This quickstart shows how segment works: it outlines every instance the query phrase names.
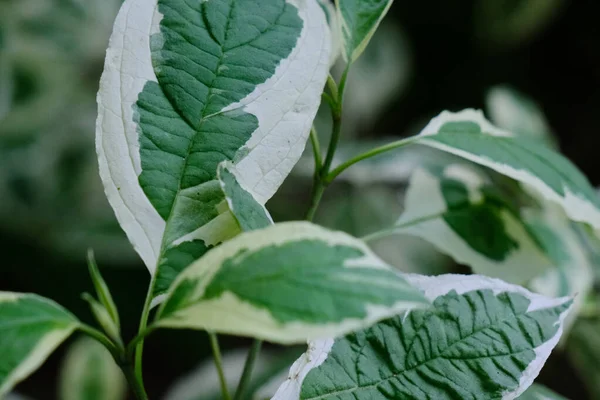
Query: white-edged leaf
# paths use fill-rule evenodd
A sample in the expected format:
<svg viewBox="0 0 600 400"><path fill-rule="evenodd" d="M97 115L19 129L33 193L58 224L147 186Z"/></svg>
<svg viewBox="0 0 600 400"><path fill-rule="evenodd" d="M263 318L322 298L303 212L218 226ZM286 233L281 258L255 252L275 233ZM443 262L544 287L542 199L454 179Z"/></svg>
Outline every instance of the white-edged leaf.
<svg viewBox="0 0 600 400"><path fill-rule="evenodd" d="M567 400L566 398L556 393L544 386L540 384L533 384L520 396L519 396L518 400Z"/></svg>
<svg viewBox="0 0 600 400"><path fill-rule="evenodd" d="M180 271L215 245L239 233L239 228L228 209L217 178L218 163L231 160L238 171L240 182L262 205L272 196L302 154L317 109L328 70L331 42L325 15L317 0L233 0L188 2L181 0L126 0L116 20L107 55L98 97L99 111L96 133L100 172L107 196L122 227L154 277L154 295L164 293Z"/></svg>
<svg viewBox="0 0 600 400"><path fill-rule="evenodd" d="M393 0L336 0L336 5L338 10L341 28L343 48L343 53L346 61L353 62L362 54L393 2Z"/></svg>
<svg viewBox="0 0 600 400"><path fill-rule="evenodd" d="M64 400L122 400L126 398L127 386L124 376L107 349L100 343L88 337L84 337L72 344L64 359L60 376L59 389L59 399Z"/></svg>
<svg viewBox="0 0 600 400"><path fill-rule="evenodd" d="M586 222L600 229L600 200L586 177L565 157L544 146L496 128L485 119L480 111L468 109L457 113L444 112L430 122L419 135L413 138L414 142L442 150L487 167L531 187L549 201L559 204L572 220Z"/></svg>
<svg viewBox="0 0 600 400"><path fill-rule="evenodd" d="M309 352L298 360L273 400L321 399L352 400L369 400L395 398L427 398L446 400L459 398L494 399L514 399L524 392L533 382L562 333L562 323L572 302L569 298L553 299L532 293L521 287L483 276L445 275L430 277L419 275L406 275L407 280L424 291L425 295L433 302L433 308L413 311L380 322L374 326L339 339L309 343Z"/></svg>
<svg viewBox="0 0 600 400"><path fill-rule="evenodd" d="M161 327L205 329L220 333L248 336L285 344L302 343L309 339L331 337L347 333L408 309L427 306L427 302L418 289L414 288L373 254L363 242L344 233L331 231L307 222L288 222L242 234L212 250L184 270L172 286L158 314L156 324Z"/></svg>
<svg viewBox="0 0 600 400"><path fill-rule="evenodd" d="M387 234L407 234L420 237L430 242L460 263L470 266L475 273L501 279L514 284L524 284L550 267L552 263L540 247L519 214L519 210L500 192L494 186L487 176L477 169L465 164L451 164L443 168L417 169L412 175L405 199L405 210L393 228L383 232Z"/></svg>
<svg viewBox="0 0 600 400"><path fill-rule="evenodd" d="M79 326L79 322L73 315L51 300L32 294L27 294L7 292L0 292L0 398L11 390L14 386L40 367L50 354Z"/></svg>

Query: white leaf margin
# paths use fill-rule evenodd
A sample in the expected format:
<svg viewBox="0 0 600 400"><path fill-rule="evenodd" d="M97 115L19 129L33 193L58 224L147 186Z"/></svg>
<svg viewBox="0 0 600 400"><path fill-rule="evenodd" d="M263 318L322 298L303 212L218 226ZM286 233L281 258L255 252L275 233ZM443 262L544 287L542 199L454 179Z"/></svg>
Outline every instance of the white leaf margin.
<svg viewBox="0 0 600 400"><path fill-rule="evenodd" d="M139 153L138 128L134 120L134 106L147 81L157 81L152 65L150 47L150 36L158 32L162 16L158 11L158 0L126 0L119 11L109 43L97 98L98 116L96 123L96 145L100 175L109 201L123 230L151 273L154 274L159 257L166 223L154 208L139 185L138 178L141 172L141 161ZM239 167L241 183L263 204L273 195L302 154L316 113L329 68L331 45L330 30L326 22L324 12L316 0L285 0L297 8L304 25L296 46L288 57L280 62L272 76L239 102L225 107L222 112L239 108L258 117L259 127L244 146L250 152L235 164Z"/></svg>
<svg viewBox="0 0 600 400"><path fill-rule="evenodd" d="M533 293L520 286L509 284L501 280L478 275L447 274L438 276L427 276L416 274L403 274L404 278L412 285L421 289L426 297L431 301L454 290L460 295L475 290L492 290L495 295L506 292L518 293L531 301L527 312L558 306L572 300L572 297L552 298ZM324 339L326 340L309 341L308 346L308 351L299 358L292 366L287 380L282 383L275 396L270 400L299 400L303 381L311 370L323 364L332 348L335 339ZM555 335L545 343L535 349L536 359L523 371L518 389L503 394L502 400L513 400L522 394L534 381L562 334L564 320L573 305L561 314L557 322L560 326Z"/></svg>

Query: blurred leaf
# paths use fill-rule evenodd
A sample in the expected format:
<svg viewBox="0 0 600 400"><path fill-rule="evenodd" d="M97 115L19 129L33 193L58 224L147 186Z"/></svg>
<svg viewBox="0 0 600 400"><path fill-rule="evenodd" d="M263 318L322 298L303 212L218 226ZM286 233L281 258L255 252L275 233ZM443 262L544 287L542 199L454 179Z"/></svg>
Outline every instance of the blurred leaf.
<svg viewBox="0 0 600 400"><path fill-rule="evenodd" d="M273 380L279 384L279 378L284 379L289 367L302 351L300 348L281 352L270 350L262 350L253 370L252 380L244 400L270 398L275 392L278 386L272 387L269 383ZM220 400L222 397L216 368L212 359L201 364L198 368L181 378L168 391L163 400ZM241 376L247 355L248 349L241 349L228 352L223 357L223 365L225 377L229 387L229 392L234 392Z"/></svg>
<svg viewBox="0 0 600 400"><path fill-rule="evenodd" d="M592 291L594 282L594 275L587 251L573 227L571 222L560 208L554 205L546 204L544 211L530 210L525 210L524 216L531 233L535 236L545 252L553 262L551 268L532 280L527 286L533 291L551 297L575 296L572 310L565 320L564 334L561 340L565 341L573 324L578 317L585 303L588 294Z"/></svg>
<svg viewBox="0 0 600 400"><path fill-rule="evenodd" d="M600 399L600 320L596 319L580 319L576 323L572 330L567 346L567 354L576 370L583 381L591 398L596 399Z"/></svg>
<svg viewBox="0 0 600 400"><path fill-rule="evenodd" d="M63 362L59 385L59 400L121 400L126 398L127 388L124 376L110 354L103 345L92 339L85 337L76 341L69 349Z"/></svg>
<svg viewBox="0 0 600 400"><path fill-rule="evenodd" d="M562 0L477 0L475 8L475 19L478 36L484 40L486 45L492 45L499 48L503 48L520 45L533 39L554 20L566 2Z"/></svg>
<svg viewBox="0 0 600 400"><path fill-rule="evenodd" d="M521 400L567 400L566 398L556 393L544 386L539 384L532 384L523 394L516 399Z"/></svg>
<svg viewBox="0 0 600 400"><path fill-rule="evenodd" d="M11 0L0 3L0 26L2 30L2 49L9 48L8 57L0 56L0 81L3 69L8 64L12 88L12 104L9 112L0 117L0 158L2 162L0 173L0 229L19 235L65 255L80 258L87 247L92 246L100 259L120 262L134 259L135 254L119 227L105 197L98 177L93 135L96 115L95 93L109 34L121 0ZM0 97L7 94L0 82Z"/></svg>
<svg viewBox="0 0 600 400"><path fill-rule="evenodd" d="M558 148L556 140L545 116L539 106L534 102L523 94L508 86L496 86L489 90L486 97L486 106L492 122L500 128L511 132L517 135L529 138L537 141L554 149Z"/></svg>
<svg viewBox="0 0 600 400"><path fill-rule="evenodd" d="M524 284L550 267L551 261L538 245L537 241L530 233L513 202L495 187L482 170L463 164L450 164L443 168L437 169L417 169L412 175L405 201L405 211L393 226L373 236L405 234L418 236L434 244L443 252L451 256L459 263L468 265L475 273L502 279L507 282L517 284ZM399 242L404 236L396 236Z"/></svg>

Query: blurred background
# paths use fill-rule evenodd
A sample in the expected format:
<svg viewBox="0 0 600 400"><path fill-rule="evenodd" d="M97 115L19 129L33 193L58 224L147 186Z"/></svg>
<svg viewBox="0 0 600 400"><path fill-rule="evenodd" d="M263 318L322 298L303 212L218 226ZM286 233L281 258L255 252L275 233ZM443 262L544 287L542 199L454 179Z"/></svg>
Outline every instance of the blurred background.
<svg viewBox="0 0 600 400"><path fill-rule="evenodd" d="M84 260L87 249L92 247L121 312L125 339L134 335L150 277L116 223L98 178L94 146L95 98L108 39L121 0L0 0L0 255L0 290L34 292L54 299L91 324L93 319L80 293L93 290ZM345 106L343 141L339 160L386 140L417 133L429 119L445 109L455 111L471 107L481 109L498 125L551 142L584 171L595 187L600 184L599 134L600 118L600 3L596 0L509 0L415 1L397 0L371 44L351 71ZM391 224L402 211L402 194L411 169L425 158L441 156L411 149L409 153L388 155L351 169L326 193L317 221L360 236ZM578 324L569 342L552 356L540 378L543 383L572 399L600 399L600 326L594 318ZM171 390L177 379L193 370L211 353L204 333L166 330L152 335L145 346L145 379L148 390L159 399ZM428 274L465 270L417 239L405 238L399 243L376 242L375 251L392 264L402 257L401 269ZM276 221L301 219L307 210L313 162L309 157L302 160L268 207ZM58 399L60 374L69 341L34 375L16 389L19 393L34 399ZM271 356L270 348L264 365L287 365L297 353ZM315 121L325 144L327 139L328 110L323 110ZM245 340L225 337L222 341L223 348L233 350L249 345ZM241 362L237 352L231 355L233 368ZM191 400L197 397L171 395L171 399ZM564 349L573 347L576 357L566 356ZM196 383L209 378L202 370Z"/></svg>

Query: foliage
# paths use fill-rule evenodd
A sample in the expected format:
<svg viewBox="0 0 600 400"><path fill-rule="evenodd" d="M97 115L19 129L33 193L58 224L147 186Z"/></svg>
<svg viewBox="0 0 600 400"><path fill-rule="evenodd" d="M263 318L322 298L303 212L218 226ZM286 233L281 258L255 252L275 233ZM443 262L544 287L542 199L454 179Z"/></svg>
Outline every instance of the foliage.
<svg viewBox="0 0 600 400"><path fill-rule="evenodd" d="M123 378L138 399L147 399L142 370L144 339L159 328L205 330L209 333L222 398L237 400L271 395L274 400L327 399L500 399L561 398L534 382L552 351L571 331L576 341L587 325L581 320L598 309L586 299L593 294L593 252L599 249L600 199L585 176L559 152L536 104L504 88L490 93L489 108L497 128L478 111L441 112L416 135L364 148L349 149L339 145L345 113L344 92L352 87L350 69L368 54L368 45L391 6L392 0L336 0L335 5L319 0L210 0L192 3L181 0L125 0L116 18L99 87L96 142L100 179L120 225L152 276L136 336L127 343L122 338L119 310L90 253L89 268L96 295L83 294L100 329L88 326L54 302L34 294L0 293L0 397L32 373L76 330L89 337L73 346L66 360L61 385L63 398L123 398ZM358 217L349 234L314 224L324 192L337 178L374 199L373 217L354 212L352 204L329 220ZM300 173L312 177L311 202L304 221L275 222L266 206L299 161ZM282 378L283 367L260 369L259 380L251 375L263 341L284 345L308 343L308 348ZM413 243L406 236L417 238L472 270L474 274L449 274L443 266L421 266L426 259L389 251ZM224 366L217 335L225 334L254 338L243 367L232 376ZM329 113L331 133L325 153L315 125L320 102ZM397 195L369 186L389 182L406 185L404 207L397 217L392 212ZM302 158L306 142L311 141L313 167L309 174ZM575 347L575 359L589 359L584 343ZM338 80L329 72L337 59L343 60ZM174 389L173 399L198 394ZM410 269L438 276L407 273ZM0 114L10 108L0 103Z"/></svg>

